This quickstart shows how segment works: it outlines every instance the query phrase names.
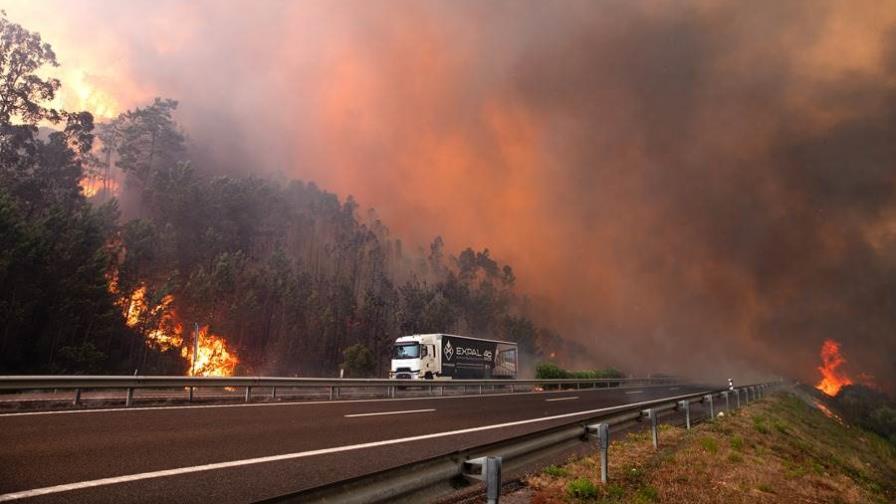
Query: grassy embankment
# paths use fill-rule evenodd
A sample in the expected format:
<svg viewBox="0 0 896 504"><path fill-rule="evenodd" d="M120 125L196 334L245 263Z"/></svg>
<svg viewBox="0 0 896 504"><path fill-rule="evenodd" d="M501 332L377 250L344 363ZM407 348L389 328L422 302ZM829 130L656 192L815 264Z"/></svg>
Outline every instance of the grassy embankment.
<svg viewBox="0 0 896 504"><path fill-rule="evenodd" d="M700 424L689 432L679 427L661 426L659 451L653 451L648 432L632 433L612 442L609 453L609 485L599 485L598 455L571 461L566 465L549 467L525 480L532 503L589 502L679 503L742 502L818 502L875 503L896 502L896 447L874 433L838 423L791 393L780 393L750 404L714 422Z"/></svg>

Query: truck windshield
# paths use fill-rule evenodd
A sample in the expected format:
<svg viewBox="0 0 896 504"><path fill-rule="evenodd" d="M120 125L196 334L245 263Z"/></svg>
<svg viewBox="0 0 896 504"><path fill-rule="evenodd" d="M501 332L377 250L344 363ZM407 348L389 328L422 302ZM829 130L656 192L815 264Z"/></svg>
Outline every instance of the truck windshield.
<svg viewBox="0 0 896 504"><path fill-rule="evenodd" d="M408 344L396 344L394 349L393 359L406 359L419 358L420 354L420 345L416 343L410 343Z"/></svg>

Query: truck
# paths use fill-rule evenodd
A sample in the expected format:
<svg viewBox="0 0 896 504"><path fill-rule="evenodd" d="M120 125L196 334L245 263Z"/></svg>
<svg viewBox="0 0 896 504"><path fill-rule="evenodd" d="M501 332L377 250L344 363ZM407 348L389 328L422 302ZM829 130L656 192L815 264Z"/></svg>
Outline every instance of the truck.
<svg viewBox="0 0 896 504"><path fill-rule="evenodd" d="M516 343L447 334L417 334L397 338L394 345L391 363L390 378L405 379L516 379L518 366L518 348Z"/></svg>

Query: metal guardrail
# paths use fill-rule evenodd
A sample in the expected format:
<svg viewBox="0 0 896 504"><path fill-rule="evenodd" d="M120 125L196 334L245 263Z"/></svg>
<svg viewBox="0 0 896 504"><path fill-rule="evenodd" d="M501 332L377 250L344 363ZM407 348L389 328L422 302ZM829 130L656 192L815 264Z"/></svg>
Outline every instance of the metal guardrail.
<svg viewBox="0 0 896 504"><path fill-rule="evenodd" d="M608 481L607 466L609 439L611 433L641 422L649 421L654 448L658 447L658 419L675 413L684 413L688 430L693 422L690 405L698 403L705 407L706 420L714 419L717 413L713 400L718 398L720 411L729 411L756 399L781 386L783 382L772 382L728 389L720 389L606 408L566 424L490 444L451 453L377 472L269 499L265 503L367 503L401 501L413 502L436 499L437 494L424 492L460 478L486 482L486 494L489 503L497 503L501 485L500 477L502 464L512 464L518 467L555 449L595 440L600 454L599 478L603 484Z"/></svg>
<svg viewBox="0 0 896 504"><path fill-rule="evenodd" d="M395 398L399 388L425 388L430 395L444 395L446 388L463 388L466 393L473 386L479 395L490 388L494 391L499 389L514 392L535 387L580 388L602 388L626 386L648 386L678 383L678 379L667 377L581 379L512 380L504 379L476 380L452 380L446 379L424 380L390 379L349 379L270 377L193 377L171 376L87 376L39 375L35 376L0 376L0 391L53 390L74 390L73 405L81 403L81 391L92 389L118 389L127 391L125 405L133 406L135 389L187 389L187 401L192 401L195 388L245 388L245 402L251 402L253 388L270 389L270 398L277 398L278 389L329 389L329 399L338 399L342 388L383 388L385 397Z"/></svg>

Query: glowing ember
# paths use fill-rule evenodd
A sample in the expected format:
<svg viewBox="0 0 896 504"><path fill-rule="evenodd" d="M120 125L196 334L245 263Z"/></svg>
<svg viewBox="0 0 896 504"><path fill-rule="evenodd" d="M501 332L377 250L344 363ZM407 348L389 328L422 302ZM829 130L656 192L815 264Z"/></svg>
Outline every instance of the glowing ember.
<svg viewBox="0 0 896 504"><path fill-rule="evenodd" d="M822 361L822 366L817 367L823 378L815 387L829 396L835 396L843 386L852 384L853 382L844 372L839 370L840 366L846 362L845 358L840 354L840 345L836 341L828 339L823 343L820 354Z"/></svg>
<svg viewBox="0 0 896 504"><path fill-rule="evenodd" d="M842 419L832 411L825 405L818 401L814 401L816 408L820 410L823 414L829 418L834 420L843 425Z"/></svg>
<svg viewBox="0 0 896 504"><path fill-rule="evenodd" d="M184 326L173 307L174 299L173 295L167 295L157 302L153 302L147 299L147 287L141 284L130 296L119 297L119 304L128 326L143 331L146 338L146 344L161 350L180 349L180 355L191 365L187 373L192 376L227 376L232 375L239 360L222 337L209 333L208 326L201 327L197 333L193 331L185 332ZM109 284L110 291L117 293L117 279L111 278ZM192 358L196 348L196 359Z"/></svg>

